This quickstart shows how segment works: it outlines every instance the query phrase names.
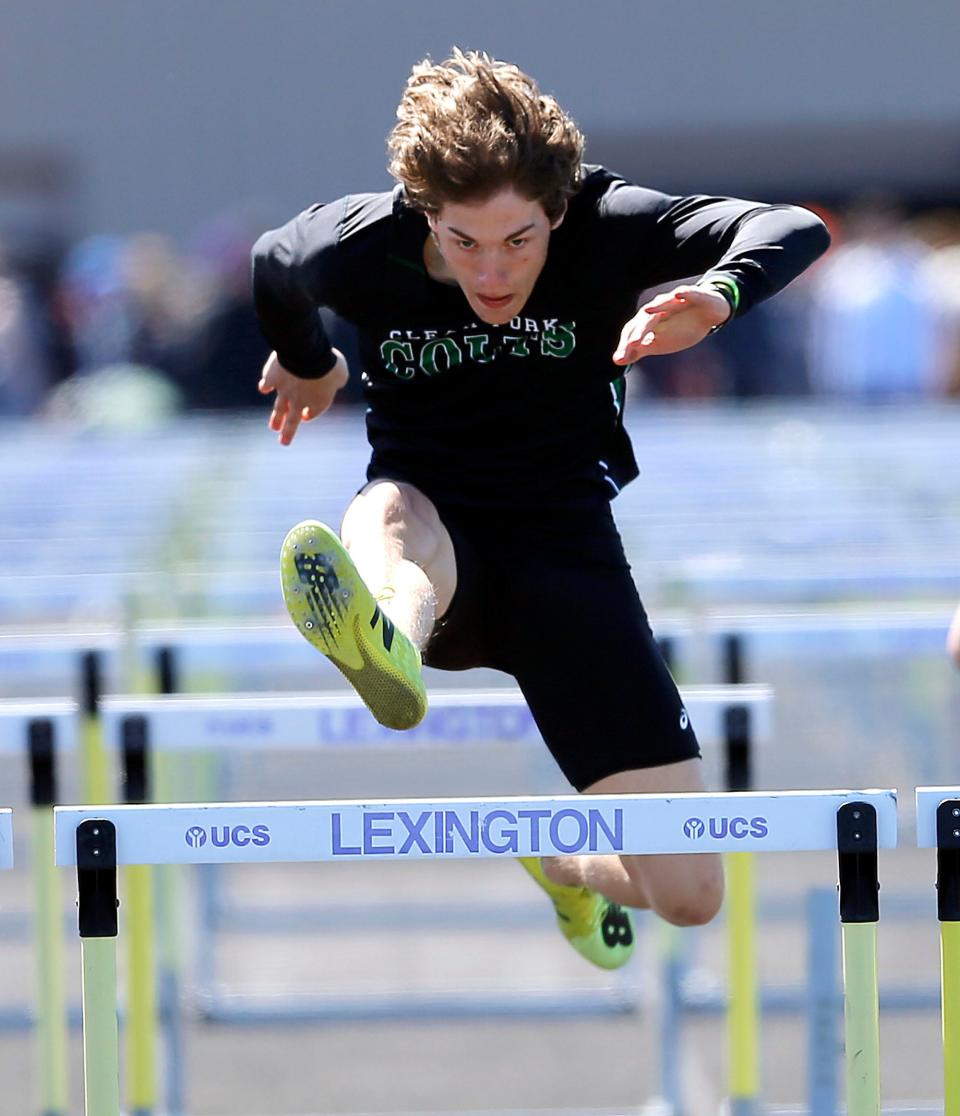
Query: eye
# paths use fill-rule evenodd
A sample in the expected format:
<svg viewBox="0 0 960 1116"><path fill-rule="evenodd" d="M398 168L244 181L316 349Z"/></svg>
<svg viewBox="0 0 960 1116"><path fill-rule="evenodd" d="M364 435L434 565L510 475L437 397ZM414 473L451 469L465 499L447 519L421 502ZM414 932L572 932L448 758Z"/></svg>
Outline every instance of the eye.
<svg viewBox="0 0 960 1116"><path fill-rule="evenodd" d="M528 242L528 238L524 237L518 237L510 240L509 243L512 248L523 248Z"/></svg>
<svg viewBox="0 0 960 1116"><path fill-rule="evenodd" d="M474 241L464 238L458 238L455 242L458 248L465 251L472 249L475 245Z"/></svg>

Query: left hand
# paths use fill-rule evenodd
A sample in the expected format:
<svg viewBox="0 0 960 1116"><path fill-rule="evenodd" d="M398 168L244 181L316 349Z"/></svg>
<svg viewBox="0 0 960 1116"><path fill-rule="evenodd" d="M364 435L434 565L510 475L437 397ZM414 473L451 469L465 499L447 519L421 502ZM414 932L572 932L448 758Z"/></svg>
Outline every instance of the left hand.
<svg viewBox="0 0 960 1116"><path fill-rule="evenodd" d="M713 327L726 321L731 313L730 305L724 296L712 288L684 285L656 296L642 307L624 326L613 360L616 365L627 365L647 356L665 355L687 349L700 342Z"/></svg>

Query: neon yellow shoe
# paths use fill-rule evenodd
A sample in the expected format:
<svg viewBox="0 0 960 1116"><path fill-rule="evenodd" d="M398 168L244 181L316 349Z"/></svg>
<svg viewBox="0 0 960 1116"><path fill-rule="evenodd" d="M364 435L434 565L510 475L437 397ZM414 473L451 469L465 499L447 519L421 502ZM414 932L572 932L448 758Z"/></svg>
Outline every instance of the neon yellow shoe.
<svg viewBox="0 0 960 1116"><path fill-rule="evenodd" d="M283 594L288 611L300 633L333 662L354 687L378 722L392 729L408 729L419 723L427 711L427 698L421 674L421 655L413 643L390 621L364 583L336 533L320 522L307 520L292 528L282 544L280 561Z"/></svg>
<svg viewBox="0 0 960 1116"><path fill-rule="evenodd" d="M592 889L556 884L545 875L540 857L518 858L521 864L550 897L554 905L559 929L577 952L602 969L617 969L624 965L634 952L636 938L632 919L628 910L613 902Z"/></svg>

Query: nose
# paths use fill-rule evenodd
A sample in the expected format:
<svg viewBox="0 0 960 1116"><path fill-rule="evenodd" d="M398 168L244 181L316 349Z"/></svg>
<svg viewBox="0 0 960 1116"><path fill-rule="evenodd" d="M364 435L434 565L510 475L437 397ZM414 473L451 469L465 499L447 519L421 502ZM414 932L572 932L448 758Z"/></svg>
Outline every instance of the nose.
<svg viewBox="0 0 960 1116"><path fill-rule="evenodd" d="M479 284L488 285L494 288L504 285L508 281L509 273L504 260L498 256L493 255L478 258L476 280Z"/></svg>
<svg viewBox="0 0 960 1116"><path fill-rule="evenodd" d="M506 284L506 280L505 276L497 275L481 274L478 278L477 283L480 293L490 296L498 295L504 292L502 289Z"/></svg>

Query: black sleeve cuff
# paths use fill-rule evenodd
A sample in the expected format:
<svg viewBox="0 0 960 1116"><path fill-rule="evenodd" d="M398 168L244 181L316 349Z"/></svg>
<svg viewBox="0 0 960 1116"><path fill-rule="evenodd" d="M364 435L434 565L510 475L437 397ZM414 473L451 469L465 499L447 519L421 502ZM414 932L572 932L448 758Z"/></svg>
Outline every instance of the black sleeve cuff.
<svg viewBox="0 0 960 1116"><path fill-rule="evenodd" d="M314 357L308 361L292 356L286 357L281 350L277 350L277 356L280 363L288 372L300 379L311 380L321 379L332 371L337 361L337 356L332 347L327 344L326 350L318 356Z"/></svg>

